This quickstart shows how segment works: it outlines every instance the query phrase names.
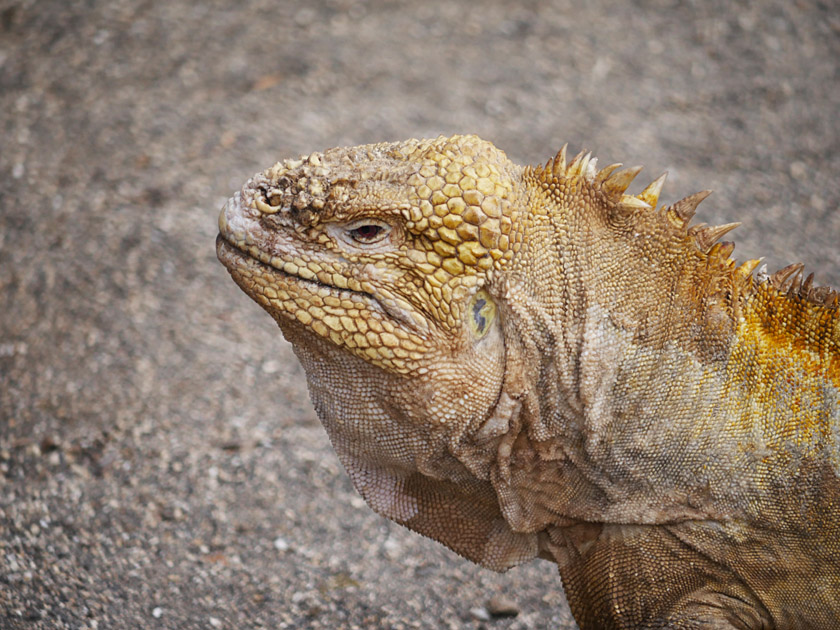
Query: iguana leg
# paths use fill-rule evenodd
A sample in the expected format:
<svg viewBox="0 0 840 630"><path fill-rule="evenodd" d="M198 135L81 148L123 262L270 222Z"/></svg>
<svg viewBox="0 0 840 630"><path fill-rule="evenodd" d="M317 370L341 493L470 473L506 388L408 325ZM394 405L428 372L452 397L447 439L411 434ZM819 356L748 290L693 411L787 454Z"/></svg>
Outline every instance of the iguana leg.
<svg viewBox="0 0 840 630"><path fill-rule="evenodd" d="M657 629L661 628L750 630L775 628L768 613L752 592L727 569L711 561L686 545L663 527L583 524L554 530L550 534L553 554L558 564L570 606L581 630Z"/></svg>

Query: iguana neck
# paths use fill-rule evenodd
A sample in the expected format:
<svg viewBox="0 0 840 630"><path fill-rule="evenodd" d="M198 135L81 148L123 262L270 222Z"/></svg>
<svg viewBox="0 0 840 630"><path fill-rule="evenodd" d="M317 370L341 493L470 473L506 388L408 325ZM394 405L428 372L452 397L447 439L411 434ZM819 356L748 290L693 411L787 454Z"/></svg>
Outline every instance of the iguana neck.
<svg viewBox="0 0 840 630"><path fill-rule="evenodd" d="M754 383L819 382L761 350L753 329L764 314L754 298L744 299L727 252L701 252L683 229L662 237L663 222L628 221L623 226L589 198L586 212L576 212L573 195L564 212L554 212L549 223L537 213L527 218L528 250L520 253L521 273L514 264L507 280L505 307L509 313L505 336L510 355L529 368L513 462L494 479L509 521L530 527L556 519L556 515L603 522L677 522L689 519L728 518L729 504L719 498L740 496L736 506L754 505L759 519L763 497L771 500L773 479L812 464L808 454L772 437L772 418L792 424L802 423L805 411L789 408L791 397L775 397L764 385L758 393ZM807 401L824 432L838 425L836 400L812 387ZM530 494L529 485L547 471L561 471L562 482L552 496ZM543 189L534 189L532 206L552 206ZM828 450L818 453L818 463L838 454L836 435ZM783 461L784 471L772 469ZM769 286L754 292L775 291Z"/></svg>
<svg viewBox="0 0 840 630"><path fill-rule="evenodd" d="M678 351L705 368L683 373L678 380L684 384L708 371L724 373L735 330L735 310L732 305L736 289L727 276L729 265L701 253L682 230L669 230L662 223L612 215L607 201L580 187L565 195L562 207L543 189L535 185L525 206L549 211L527 213L520 218L520 229L529 235L505 279L503 303L510 312L511 328L509 337L519 339L531 363L540 367L531 373L534 389L541 392L541 421L552 433L563 425L565 431L577 429L597 441L599 422L594 422L607 397L613 406L623 403L610 394L628 369L636 375L631 387L642 397L650 397L670 385L661 381L670 368L663 360ZM671 240L674 247L661 246Z"/></svg>

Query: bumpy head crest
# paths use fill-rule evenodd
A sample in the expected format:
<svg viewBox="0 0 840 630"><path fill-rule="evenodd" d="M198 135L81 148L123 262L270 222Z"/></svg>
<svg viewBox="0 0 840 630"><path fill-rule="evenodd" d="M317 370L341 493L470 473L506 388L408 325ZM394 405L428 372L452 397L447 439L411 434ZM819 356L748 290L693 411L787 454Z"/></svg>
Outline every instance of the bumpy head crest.
<svg viewBox="0 0 840 630"><path fill-rule="evenodd" d="M498 149L474 136L455 136L450 138L368 146L334 150L276 164L255 180L254 204L263 215L287 214L298 223L313 226L326 221L348 220L367 214L381 216L386 212L402 215L407 232L423 238L420 242L427 252L428 273L442 270L451 275L486 271L511 258L511 221L516 169Z"/></svg>
<svg viewBox="0 0 840 630"><path fill-rule="evenodd" d="M405 159L418 165L417 171L407 179L410 190L410 203L404 211L407 229L426 238L427 264L446 270L451 276L488 270L510 259L514 252L511 230L514 205L516 170L503 153L492 145L473 136L455 136L421 144Z"/></svg>

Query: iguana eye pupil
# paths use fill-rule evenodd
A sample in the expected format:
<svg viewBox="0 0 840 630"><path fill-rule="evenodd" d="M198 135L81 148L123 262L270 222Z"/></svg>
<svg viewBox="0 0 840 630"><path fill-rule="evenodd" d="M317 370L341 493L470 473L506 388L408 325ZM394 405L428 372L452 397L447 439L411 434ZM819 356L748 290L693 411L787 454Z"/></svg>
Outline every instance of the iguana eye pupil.
<svg viewBox="0 0 840 630"><path fill-rule="evenodd" d="M349 233L354 240L364 243L369 243L379 239L385 230L382 226L375 224L365 224L352 229Z"/></svg>

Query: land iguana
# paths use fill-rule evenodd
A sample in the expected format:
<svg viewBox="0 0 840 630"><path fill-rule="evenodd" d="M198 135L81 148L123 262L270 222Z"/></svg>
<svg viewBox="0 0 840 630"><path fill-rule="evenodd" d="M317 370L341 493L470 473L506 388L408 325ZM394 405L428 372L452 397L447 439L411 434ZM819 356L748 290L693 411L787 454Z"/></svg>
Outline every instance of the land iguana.
<svg viewBox="0 0 840 630"><path fill-rule="evenodd" d="M663 175L635 196L625 192L641 168L596 167L596 159L580 153L567 164L565 148L543 166L516 166L495 146L472 135L333 149L278 163L249 180L221 211L216 252L239 286L274 317L305 368L312 401L353 484L373 510L490 569L502 570L539 556L557 563L572 612L581 628L840 628L840 300L835 290L816 286L797 263L768 276L754 259L738 265L731 257L734 245L719 239L737 225L689 225L705 191L657 209Z"/></svg>

